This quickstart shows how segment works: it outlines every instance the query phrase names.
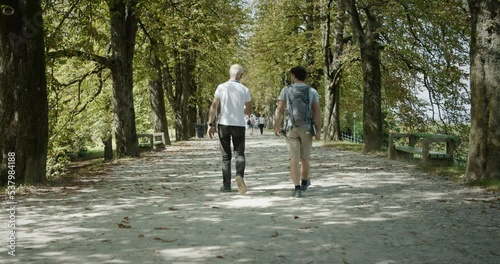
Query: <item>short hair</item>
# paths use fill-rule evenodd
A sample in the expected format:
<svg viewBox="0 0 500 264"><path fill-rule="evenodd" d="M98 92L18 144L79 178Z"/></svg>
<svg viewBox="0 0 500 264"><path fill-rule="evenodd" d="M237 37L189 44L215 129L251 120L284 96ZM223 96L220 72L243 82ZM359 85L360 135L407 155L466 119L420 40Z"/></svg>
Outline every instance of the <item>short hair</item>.
<svg viewBox="0 0 500 264"><path fill-rule="evenodd" d="M305 68L301 66L297 66L290 69L290 73L296 77L294 78L296 78L301 81L305 81L307 77L307 72Z"/></svg>
<svg viewBox="0 0 500 264"><path fill-rule="evenodd" d="M229 71L230 77L236 78L242 74L243 74L243 67L241 65L237 64L232 64Z"/></svg>

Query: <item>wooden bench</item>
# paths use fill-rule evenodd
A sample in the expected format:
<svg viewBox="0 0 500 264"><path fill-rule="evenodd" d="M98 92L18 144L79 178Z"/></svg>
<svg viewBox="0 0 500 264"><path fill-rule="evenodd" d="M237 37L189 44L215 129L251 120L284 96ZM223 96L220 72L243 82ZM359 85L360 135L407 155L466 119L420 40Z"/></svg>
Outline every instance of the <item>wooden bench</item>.
<svg viewBox="0 0 500 264"><path fill-rule="evenodd" d="M461 143L460 137L456 136L440 134L416 133L394 133L390 134L388 155L390 159L402 158L408 160L414 160L414 154L421 155L423 164L428 165L452 165L454 160L454 151ZM430 149L432 143L446 143L446 152L437 151L433 151ZM404 138L408 138L408 145L396 145L395 141ZM421 148L416 147L417 143L421 143Z"/></svg>
<svg viewBox="0 0 500 264"><path fill-rule="evenodd" d="M137 136L139 144L140 147L144 147L153 148L154 146L162 144L165 145L165 138L164 133L138 133ZM139 139L141 138L147 138L148 144L144 145L141 144Z"/></svg>

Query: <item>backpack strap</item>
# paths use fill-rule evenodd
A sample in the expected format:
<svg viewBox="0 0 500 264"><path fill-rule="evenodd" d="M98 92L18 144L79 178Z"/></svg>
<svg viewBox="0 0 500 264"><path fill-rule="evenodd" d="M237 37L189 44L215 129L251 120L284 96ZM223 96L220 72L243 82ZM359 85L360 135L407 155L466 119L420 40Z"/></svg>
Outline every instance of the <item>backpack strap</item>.
<svg viewBox="0 0 500 264"><path fill-rule="evenodd" d="M310 96L311 88L312 90L311 86L308 86L306 99L307 107L307 119L308 123L312 123L312 102Z"/></svg>
<svg viewBox="0 0 500 264"><path fill-rule="evenodd" d="M290 96L290 90L292 87L292 85L288 85L287 88L286 92L287 104L287 120L286 124L287 130L293 127L294 120L292 120L290 119L293 119L293 115L290 114L288 110L288 109L292 109L292 102ZM291 127L288 128L289 124L290 123L292 124ZM288 122L289 119L292 122Z"/></svg>

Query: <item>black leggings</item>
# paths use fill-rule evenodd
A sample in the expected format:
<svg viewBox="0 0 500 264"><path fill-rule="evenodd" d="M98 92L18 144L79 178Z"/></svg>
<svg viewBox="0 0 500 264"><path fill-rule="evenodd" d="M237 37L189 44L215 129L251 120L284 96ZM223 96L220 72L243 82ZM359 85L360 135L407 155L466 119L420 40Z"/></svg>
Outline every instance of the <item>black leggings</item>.
<svg viewBox="0 0 500 264"><path fill-rule="evenodd" d="M232 160L231 140L233 144L236 162L236 175L239 176L244 177L245 163L245 127L218 125L218 134L220 142L220 147L222 155L222 164L223 184L226 186L230 186L231 182L231 158Z"/></svg>

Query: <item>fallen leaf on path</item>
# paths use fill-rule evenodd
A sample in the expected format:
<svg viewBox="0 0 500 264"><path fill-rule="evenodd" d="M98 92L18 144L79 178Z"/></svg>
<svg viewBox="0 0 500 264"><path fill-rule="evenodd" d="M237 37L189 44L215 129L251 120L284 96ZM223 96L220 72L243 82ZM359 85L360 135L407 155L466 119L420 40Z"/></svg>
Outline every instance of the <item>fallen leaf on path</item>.
<svg viewBox="0 0 500 264"><path fill-rule="evenodd" d="M155 237L154 240L160 241L162 242L169 243L177 241L177 239L171 240L167 240L157 237Z"/></svg>

